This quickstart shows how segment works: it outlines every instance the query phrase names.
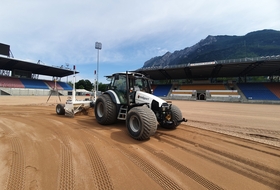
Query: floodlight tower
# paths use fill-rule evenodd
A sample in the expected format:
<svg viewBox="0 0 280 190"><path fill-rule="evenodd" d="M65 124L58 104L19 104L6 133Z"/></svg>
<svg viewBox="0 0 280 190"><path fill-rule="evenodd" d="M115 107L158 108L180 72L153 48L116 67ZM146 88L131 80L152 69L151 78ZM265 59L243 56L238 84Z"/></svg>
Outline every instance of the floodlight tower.
<svg viewBox="0 0 280 190"><path fill-rule="evenodd" d="M95 44L95 49L97 49L97 67L96 77L97 79L96 84L97 88L96 86L96 92L98 92L98 80L99 66L99 50L103 49L102 48L102 44L103 43L97 42Z"/></svg>
<svg viewBox="0 0 280 190"><path fill-rule="evenodd" d="M69 69L69 65L71 65L69 63L65 63L66 67L66 69ZM67 77L67 84L68 82L68 75Z"/></svg>

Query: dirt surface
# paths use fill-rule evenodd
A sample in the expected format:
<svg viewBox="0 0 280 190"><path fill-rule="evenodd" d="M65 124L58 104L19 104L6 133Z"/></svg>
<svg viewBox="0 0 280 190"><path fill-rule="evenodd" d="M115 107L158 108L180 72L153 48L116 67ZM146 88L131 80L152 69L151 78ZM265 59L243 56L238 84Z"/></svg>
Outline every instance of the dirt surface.
<svg viewBox="0 0 280 190"><path fill-rule="evenodd" d="M12 97L0 96L0 189L38 189L42 190L47 189L162 189L273 189L280 189L280 105L226 103L218 103L201 101L172 101L182 110L183 116L190 121L181 125L175 130L166 130L159 128L154 136L143 142L132 139L129 135L123 122L108 126L102 126L97 123L94 116L93 110L89 110L88 115L78 115L73 118L55 115L55 105L59 101L58 97L51 97L48 103L46 97ZM68 97L60 97L63 102Z"/></svg>

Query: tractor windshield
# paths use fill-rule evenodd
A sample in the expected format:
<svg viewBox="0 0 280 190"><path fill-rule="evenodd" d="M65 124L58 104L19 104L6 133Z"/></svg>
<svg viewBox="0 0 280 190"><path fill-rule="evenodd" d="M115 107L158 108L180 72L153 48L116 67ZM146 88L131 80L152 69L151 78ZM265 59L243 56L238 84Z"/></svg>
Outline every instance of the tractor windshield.
<svg viewBox="0 0 280 190"><path fill-rule="evenodd" d="M149 81L142 78L136 78L135 80L134 89L137 88L137 90L144 91L142 92L152 93L150 92Z"/></svg>

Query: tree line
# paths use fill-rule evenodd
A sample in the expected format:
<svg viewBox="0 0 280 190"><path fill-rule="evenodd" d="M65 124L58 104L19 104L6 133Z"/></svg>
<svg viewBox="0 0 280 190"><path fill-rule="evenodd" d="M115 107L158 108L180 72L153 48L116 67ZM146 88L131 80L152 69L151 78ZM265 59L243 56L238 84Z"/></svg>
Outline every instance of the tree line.
<svg viewBox="0 0 280 190"><path fill-rule="evenodd" d="M82 79L75 83L75 88L78 89L84 89L88 91L93 91L94 89L94 83L92 83L88 80L87 79L85 80ZM107 89L108 84L98 83L98 90L102 92L106 91ZM73 83L72 82L68 82L69 85L73 87Z"/></svg>

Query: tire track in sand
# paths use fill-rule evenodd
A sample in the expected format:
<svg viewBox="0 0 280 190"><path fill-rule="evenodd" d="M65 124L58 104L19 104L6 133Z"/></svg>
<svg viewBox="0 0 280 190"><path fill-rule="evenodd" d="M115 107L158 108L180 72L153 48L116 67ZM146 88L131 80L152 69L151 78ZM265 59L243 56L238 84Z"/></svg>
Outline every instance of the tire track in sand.
<svg viewBox="0 0 280 190"><path fill-rule="evenodd" d="M146 161L140 157L136 154L126 149L119 144L115 145L118 147L120 152L124 155L136 165L150 177L164 189L168 189L168 190L172 189L176 190L177 189L182 189L179 185L160 171L150 163Z"/></svg>
<svg viewBox="0 0 280 190"><path fill-rule="evenodd" d="M22 145L19 139L16 137L11 136L9 140L11 149L11 151L10 151L12 155L11 162L9 170L9 176L7 181L6 190L15 190L24 189L25 171L25 159L23 150ZM5 135L10 136L8 135L13 135L14 133L9 127L5 126L5 122L4 124L3 121L0 121L3 125L1 126L0 126L3 130L5 134Z"/></svg>
<svg viewBox="0 0 280 190"><path fill-rule="evenodd" d="M141 147L143 148L168 164L175 168L182 173L186 175L201 185L208 189L218 190L222 190L223 188L217 185L203 177L186 166L180 163L166 155L160 152L158 152L154 149L153 148L148 146L149 145L142 144Z"/></svg>
<svg viewBox="0 0 280 190"><path fill-rule="evenodd" d="M178 128L175 130L180 130L185 132L199 135L203 136L208 137L219 140L223 142L229 143L235 145L242 147L251 149L260 152L274 156L280 157L280 154L275 153L263 150L259 148L254 147L246 145L238 141L239 142L235 142L228 140L228 138L215 137L210 135L204 134L199 132L195 132L191 130L190 129L194 129L197 127L194 127L188 126L189 129L187 129L183 128ZM227 137L229 136L233 138L243 139L245 138L233 136L229 134L221 133L219 132L206 129L201 129L203 130L210 131L216 133L225 135ZM280 150L277 147L272 146L271 149L273 149ZM252 143L260 143L258 142L252 141Z"/></svg>
<svg viewBox="0 0 280 190"><path fill-rule="evenodd" d="M102 159L99 155L91 141L86 138L85 137L82 141L86 149L89 156L90 164L93 178L97 189L109 189L107 190L113 189L113 187L110 176L104 163ZM61 132L57 129L56 128L56 133L62 141L61 147L62 153L61 164L60 181L60 185L59 189L74 189L75 187L74 183L75 183L74 179L75 175L74 169L72 161L72 154L70 145L69 140L67 136L61 134ZM86 133L90 134L88 130L82 129L82 131L86 132ZM56 120L52 122L56 123Z"/></svg>
<svg viewBox="0 0 280 190"><path fill-rule="evenodd" d="M56 134L59 136L62 141L60 148L61 155L60 162L59 181L59 188L57 189L64 190L71 190L75 189L75 173L73 165L72 154L72 152L68 137L68 136L58 133Z"/></svg>
<svg viewBox="0 0 280 190"><path fill-rule="evenodd" d="M98 189L105 189L109 190L113 189L113 187L109 174L105 165L102 159L98 154L98 153L95 148L91 142L87 140L88 141L84 141L84 145L85 145L87 151L90 158L90 162L92 174L94 178L96 187Z"/></svg>
<svg viewBox="0 0 280 190"><path fill-rule="evenodd" d="M258 172L260 171L264 171L269 173L275 176L279 176L279 170L270 167L242 157L234 154L219 150L216 149L202 144L198 144L194 141L185 139L177 136L161 132L157 132L155 136L155 138L159 139L159 140L180 148L183 150L196 155L233 171L249 178L272 188L279 189L280 187L279 183L275 182L275 180L271 179L268 177L263 175L263 172ZM251 167L251 169L247 168L248 169L245 169L238 167L238 164L233 165L226 162L218 158L216 158L205 153L193 151L193 150L187 147L182 145L182 143L177 143L173 140L171 139L175 139L182 142L196 146L198 146L203 149L207 151L209 151L217 155L223 156L232 160L238 163L241 163Z"/></svg>
<svg viewBox="0 0 280 190"><path fill-rule="evenodd" d="M61 146L61 163L59 185L59 189L75 189L75 173L72 160L72 153L69 138L60 131L57 127L54 131L61 141L62 141ZM107 190L113 189L113 187L110 176L104 163L102 159L99 155L91 141L86 138L85 137L82 141L86 149L89 156L91 171L97 189L109 189ZM61 125L59 124L61 123L54 120L51 121L57 126ZM86 132L90 134L87 130L81 130L85 132Z"/></svg>
<svg viewBox="0 0 280 190"><path fill-rule="evenodd" d="M133 163L137 166L144 172L152 179L164 189L168 189L168 190L172 189L176 190L178 189L182 189L178 184L163 173L154 166L153 165L153 164L143 159L139 156L131 151L128 150L121 145L117 143L114 143L110 142L111 145L117 148L118 152L119 151ZM87 129L81 129L90 135L96 138L95 136L100 136L101 138L99 139L104 139L104 135L100 134L98 131L94 131L94 135L92 134L93 130Z"/></svg>

